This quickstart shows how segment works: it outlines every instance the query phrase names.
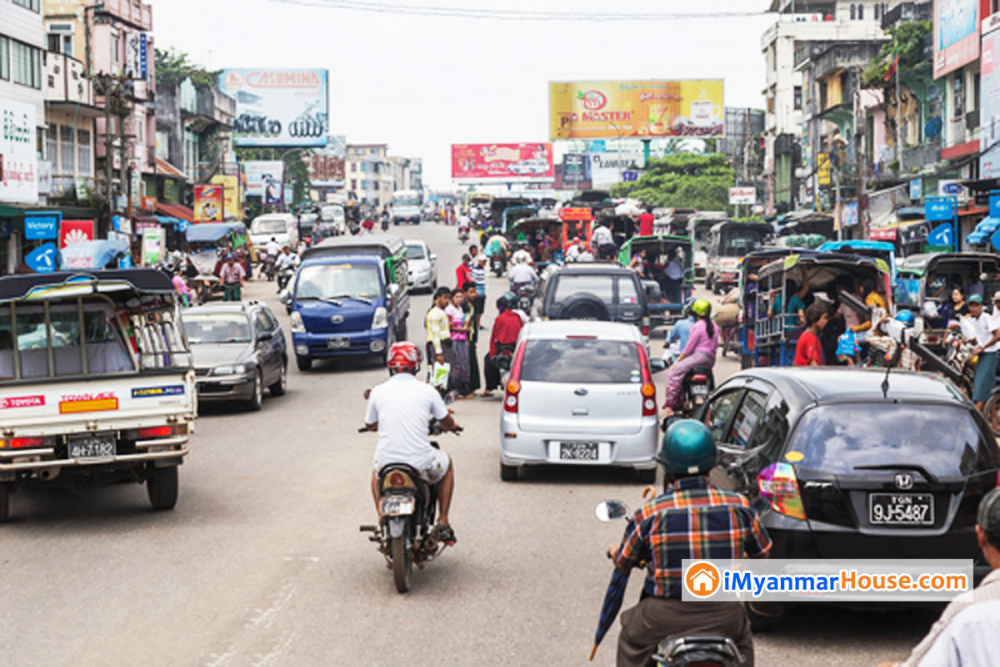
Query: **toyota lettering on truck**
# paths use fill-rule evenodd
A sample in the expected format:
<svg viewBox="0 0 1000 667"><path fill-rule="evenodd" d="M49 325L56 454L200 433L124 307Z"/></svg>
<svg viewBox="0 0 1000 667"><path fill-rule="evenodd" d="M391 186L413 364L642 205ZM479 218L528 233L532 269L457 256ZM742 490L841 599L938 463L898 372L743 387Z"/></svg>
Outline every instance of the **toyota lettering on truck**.
<svg viewBox="0 0 1000 667"><path fill-rule="evenodd" d="M131 481L146 484L151 505L158 509L171 509L177 501L177 467L182 461L197 412L191 356L179 320L179 312L171 280L158 270L130 270L19 276L0 279L0 521L9 517L9 496L31 480L51 481L71 479L75 483Z"/></svg>

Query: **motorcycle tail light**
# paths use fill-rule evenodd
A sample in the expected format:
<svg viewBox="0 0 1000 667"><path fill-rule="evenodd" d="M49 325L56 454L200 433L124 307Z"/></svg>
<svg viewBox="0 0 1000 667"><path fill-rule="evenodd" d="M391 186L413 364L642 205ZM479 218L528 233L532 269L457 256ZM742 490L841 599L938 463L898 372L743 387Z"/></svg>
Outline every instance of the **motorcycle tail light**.
<svg viewBox="0 0 1000 667"><path fill-rule="evenodd" d="M759 490L762 496L770 501L771 508L781 514L794 518L805 520L806 516L795 473L792 465L784 462L777 462L763 469L759 474L757 479Z"/></svg>
<svg viewBox="0 0 1000 667"><path fill-rule="evenodd" d="M692 382L707 382L708 378L706 375L702 374L697 374L692 376Z"/></svg>
<svg viewBox="0 0 1000 667"><path fill-rule="evenodd" d="M397 470L389 473L383 484L383 488L414 488L414 484L411 478L406 474Z"/></svg>
<svg viewBox="0 0 1000 667"><path fill-rule="evenodd" d="M504 411L511 413L517 413L519 406L519 394L521 386L520 381L521 367L524 355L525 345L523 341L518 347L511 365L511 371L508 383L505 388Z"/></svg>

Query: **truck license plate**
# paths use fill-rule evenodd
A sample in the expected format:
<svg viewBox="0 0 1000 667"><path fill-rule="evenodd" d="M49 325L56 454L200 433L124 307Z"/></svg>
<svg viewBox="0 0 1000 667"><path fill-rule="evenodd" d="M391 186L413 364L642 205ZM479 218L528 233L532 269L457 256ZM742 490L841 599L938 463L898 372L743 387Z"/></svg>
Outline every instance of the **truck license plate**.
<svg viewBox="0 0 1000 667"><path fill-rule="evenodd" d="M68 458L75 459L97 459L113 457L116 453L114 436L110 434L104 435L92 435L69 438L67 444L68 452Z"/></svg>
<svg viewBox="0 0 1000 667"><path fill-rule="evenodd" d="M342 349L350 347L350 342L349 338L329 338L328 341L328 348L333 349Z"/></svg>

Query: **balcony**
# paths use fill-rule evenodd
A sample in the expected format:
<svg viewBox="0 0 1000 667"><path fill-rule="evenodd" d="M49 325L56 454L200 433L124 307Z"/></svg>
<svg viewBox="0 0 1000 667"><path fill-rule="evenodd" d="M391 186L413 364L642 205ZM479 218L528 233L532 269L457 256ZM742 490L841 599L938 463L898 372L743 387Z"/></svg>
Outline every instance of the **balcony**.
<svg viewBox="0 0 1000 667"><path fill-rule="evenodd" d="M143 3L138 0L88 0L87 4L98 8L95 13L109 15L136 28L146 31L152 31L152 10L150 5Z"/></svg>
<svg viewBox="0 0 1000 667"><path fill-rule="evenodd" d="M916 146L908 147L904 146L902 159L903 167L907 170L918 169L924 166L938 162L941 158L941 154L942 144L940 139L935 139Z"/></svg>
<svg viewBox="0 0 1000 667"><path fill-rule="evenodd" d="M50 52L45 52L44 57L45 62L44 95L46 103L57 105L65 104L84 107L94 107L95 102L92 82L84 73L85 67L83 63L66 55Z"/></svg>

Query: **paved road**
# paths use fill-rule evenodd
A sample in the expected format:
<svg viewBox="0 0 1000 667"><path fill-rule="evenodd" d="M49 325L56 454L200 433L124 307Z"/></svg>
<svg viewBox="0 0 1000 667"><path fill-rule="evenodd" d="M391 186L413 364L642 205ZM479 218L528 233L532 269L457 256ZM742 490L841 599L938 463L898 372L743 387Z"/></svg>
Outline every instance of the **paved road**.
<svg viewBox="0 0 1000 667"><path fill-rule="evenodd" d="M414 572L414 588L406 597L395 594L388 569L357 526L374 519L368 484L374 436L355 433L363 415L362 390L386 378L386 372L372 360L321 365L305 375L292 368L287 396L268 400L259 414L221 408L204 409L187 463L181 468L181 498L174 512L150 512L143 487L120 485L75 494L50 487L29 490L13 498L14 520L0 528L3 535L0 619L0 665L344 665L435 664L582 665L586 660L610 568L602 552L620 536L620 527L597 523L592 508L605 497L636 502L641 488L630 475L604 471L538 471L515 483L499 482L497 418L500 399L460 401L455 408L466 433L441 439L456 465L457 487L453 517L460 544L423 571ZM933 615L862 613L815 608L798 610L777 630L757 638L759 665L863 665L905 656L933 620ZM439 255L441 284L450 283L460 250L453 228L426 225L401 230L406 236L424 235ZM248 297L267 300L288 328L272 284L257 283L245 290ZM608 635L594 664L613 665L617 628ZM429 298L415 298L409 331L416 336ZM501 281L490 279L490 302L502 289ZM720 377L735 371L735 362L718 366ZM627 598L638 599L637 576Z"/></svg>

